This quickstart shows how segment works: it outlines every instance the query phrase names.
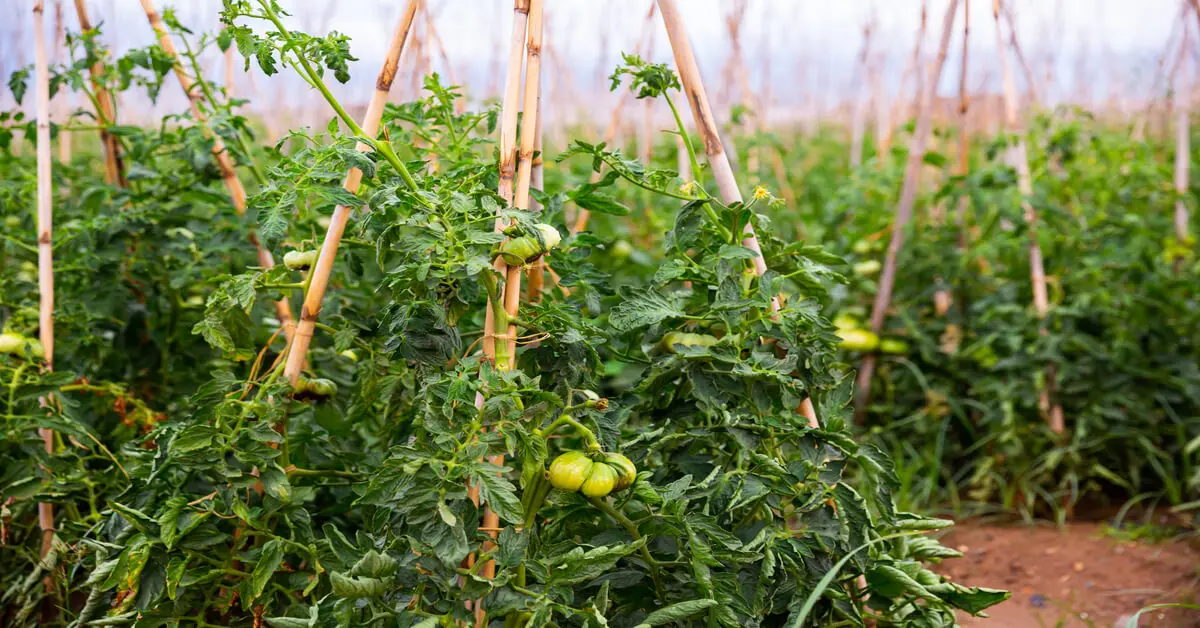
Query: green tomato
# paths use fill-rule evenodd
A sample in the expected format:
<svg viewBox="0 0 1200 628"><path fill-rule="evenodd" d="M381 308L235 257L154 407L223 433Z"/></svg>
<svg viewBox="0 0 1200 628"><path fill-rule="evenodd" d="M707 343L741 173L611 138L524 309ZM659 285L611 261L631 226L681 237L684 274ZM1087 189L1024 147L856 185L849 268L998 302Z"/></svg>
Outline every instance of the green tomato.
<svg viewBox="0 0 1200 628"><path fill-rule="evenodd" d="M687 347L709 347L720 341L714 336L703 334L699 334L673 331L665 334L660 343L662 349L668 353L676 353L675 346L680 345Z"/></svg>
<svg viewBox="0 0 1200 628"><path fill-rule="evenodd" d="M633 250L632 246L628 241L622 240L617 240L612 246L612 255L618 259L624 259L629 257Z"/></svg>
<svg viewBox="0 0 1200 628"><path fill-rule="evenodd" d="M348 349L341 352L339 355L353 362L358 362L358 357L356 353L353 349Z"/></svg>
<svg viewBox="0 0 1200 628"><path fill-rule="evenodd" d="M604 497L611 493L617 485L619 478L618 471L608 464L593 464L589 474L579 490L584 495L588 497Z"/></svg>
<svg viewBox="0 0 1200 628"><path fill-rule="evenodd" d="M614 490L620 491L632 485L636 479L637 475L637 470L635 465L625 456L619 453L606 453L603 462L614 469L617 473L617 480Z"/></svg>
<svg viewBox="0 0 1200 628"><path fill-rule="evenodd" d="M832 321L836 329L840 330L859 329L862 323L855 317L847 313L839 313Z"/></svg>
<svg viewBox="0 0 1200 628"><path fill-rule="evenodd" d="M558 246L561 241L561 236L554 226L543 223L533 225L533 234L511 238L503 243L500 248L500 255L509 266L523 266L535 261L543 255Z"/></svg>
<svg viewBox="0 0 1200 628"><path fill-rule="evenodd" d="M26 337L20 334L9 332L0 333L0 353L5 353L24 358L34 357L39 358L44 357L44 349L40 342L36 339Z"/></svg>
<svg viewBox="0 0 1200 628"><path fill-rule="evenodd" d="M881 263L876 260L867 260L855 264L853 267L853 272L860 277L865 277L873 275L879 272L881 268Z"/></svg>
<svg viewBox="0 0 1200 628"><path fill-rule="evenodd" d="M872 243L865 239L859 239L852 246L852 251L859 255L866 255L872 250Z"/></svg>
<svg viewBox="0 0 1200 628"><path fill-rule="evenodd" d="M879 346L879 350L883 353L887 354L900 355L908 354L910 350L908 343L900 339L886 338L880 341Z"/></svg>
<svg viewBox="0 0 1200 628"><path fill-rule="evenodd" d="M293 398L303 400L321 401L329 399L336 396L338 389L336 383L331 380L323 378L319 378L311 379L301 376L297 381L294 387Z"/></svg>
<svg viewBox="0 0 1200 628"><path fill-rule="evenodd" d="M4 220L5 227L9 229L15 229L21 226L21 219L16 216L6 216Z"/></svg>
<svg viewBox="0 0 1200 628"><path fill-rule="evenodd" d="M571 451L560 455L550 464L549 477L552 486L561 490L572 492L578 491L590 476L594 463L585 453L577 451Z"/></svg>
<svg viewBox="0 0 1200 628"><path fill-rule="evenodd" d="M290 251L284 255L284 263L287 268L294 271L300 271L309 270L316 263L319 251L315 250L308 251Z"/></svg>
<svg viewBox="0 0 1200 628"><path fill-rule="evenodd" d="M860 329L837 330L837 334L841 339L840 346L844 349L852 351L873 351L879 346L879 337L871 331Z"/></svg>

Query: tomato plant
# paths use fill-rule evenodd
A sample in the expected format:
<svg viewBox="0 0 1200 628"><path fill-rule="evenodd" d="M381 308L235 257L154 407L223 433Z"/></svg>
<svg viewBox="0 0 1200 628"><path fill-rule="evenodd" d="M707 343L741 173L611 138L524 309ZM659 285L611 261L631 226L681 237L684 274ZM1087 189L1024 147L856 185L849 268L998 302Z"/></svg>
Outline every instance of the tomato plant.
<svg viewBox="0 0 1200 628"><path fill-rule="evenodd" d="M459 108L460 90L430 75L421 100L385 107L380 135L366 138L323 83L348 80L349 39L286 30L273 0L226 0L221 36L194 35L167 12L162 18L192 59L207 46L233 47L266 74L298 70L338 113L323 130L296 129L273 148L256 146L250 124L206 84L205 124L183 125L172 115L157 129L110 127L124 149L129 184L104 183L84 158L58 169L60 344L54 373L40 371L35 352L11 342L0 359L0 402L4 410L4 594L0 609L6 625L440 626L483 620L497 626L598 625L953 625L956 610L975 614L1007 598L1006 592L954 584L928 565L960 554L921 534L950 524L897 509L898 478L888 454L851 436L852 373L839 358L835 328L823 314L841 290L843 260L820 246L782 239L771 227L780 202L762 187L745 203L724 204L710 193L709 177L689 150L697 181L628 157L615 147L575 139L535 196L543 210L518 209L496 192L499 175L491 137L502 111ZM320 262L318 225L336 206L352 213L304 371L293 386L283 374L287 342L271 304L308 289ZM32 260L26 215L34 174L28 159L4 153L1 203L18 225L4 239L2 315L13 338L34 332L36 291L15 262ZM500 260L519 267L542 261L556 271L558 282L509 319L521 335L514 368L474 349L488 335L487 306L499 313ZM627 79L638 98L679 99L679 85L671 69L630 55L614 75L614 89ZM246 220L227 202L211 130L255 179ZM109 87L128 90L139 67L154 91L174 63L155 46L117 59ZM65 85L88 91L81 71L106 61L92 33L78 59L59 71ZM34 504L54 503L58 515L52 553L39 557ZM740 235L747 224L755 227L770 271L758 276ZM602 214L591 232L568 233L566 215L576 207ZM629 229L631 197L643 200L649 229ZM252 230L282 265L266 268L246 235ZM363 175L357 195L340 183L353 167ZM58 433L49 453L33 433L38 426ZM807 398L814 405L815 428L796 411ZM498 516L498 526L483 526L485 509Z"/></svg>

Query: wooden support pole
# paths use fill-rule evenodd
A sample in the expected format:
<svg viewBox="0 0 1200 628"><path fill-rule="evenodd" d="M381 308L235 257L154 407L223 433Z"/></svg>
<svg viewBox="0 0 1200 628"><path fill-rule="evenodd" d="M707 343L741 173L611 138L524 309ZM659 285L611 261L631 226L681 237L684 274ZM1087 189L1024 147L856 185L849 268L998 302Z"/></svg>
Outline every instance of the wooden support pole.
<svg viewBox="0 0 1200 628"><path fill-rule="evenodd" d="M905 173L891 236L871 315L871 330L877 334L881 332L887 316L896 277L898 256L903 246L906 230L911 219L916 198L919 175L932 125L932 111L937 87L946 58L953 25L958 6L958 0L951 0L944 16L937 57L932 72L925 83L920 102L917 123L911 138ZM871 382L875 364L875 354L865 356L857 377L856 398L857 411L861 416L870 397Z"/></svg>
<svg viewBox="0 0 1200 628"><path fill-rule="evenodd" d="M116 123L114 101L104 82L105 68L103 60L98 60L88 69L96 103L96 114L101 142L105 157L105 179L107 183L128 187L128 183L125 176L121 151L121 145L117 138L107 131L107 127ZM75 0L76 13L81 31L90 31L94 28L87 13L86 0Z"/></svg>
<svg viewBox="0 0 1200 628"><path fill-rule="evenodd" d="M1004 89L1005 117L1007 129L1016 138L1007 155L1008 162L1017 172L1022 207L1030 238L1029 249L1030 270L1034 310L1039 319L1045 319L1049 310L1048 295L1042 251L1037 238L1038 215L1032 203L1033 190L1032 179L1019 111L1014 78L1010 67L1000 19L1001 0L993 0L993 16ZM1052 431L1058 435L1066 429L1062 408L1053 398L1055 368L1053 364L1047 367L1046 381L1039 394L1039 405Z"/></svg>
<svg viewBox="0 0 1200 628"><path fill-rule="evenodd" d="M300 321L290 346L285 367L285 375L291 384L295 385L304 366L307 352L315 332L315 327L336 259L338 250L352 210L346 206L338 205L332 214L309 284L302 307ZM376 86L363 119L362 128L365 133L373 138L378 134L382 116L397 70L406 39L413 23L419 0L409 0L406 8L395 31L382 67L377 77ZM344 189L352 194L357 193L363 174L359 168L350 168L343 185ZM360 141L356 146L357 150L364 152L370 150L370 146Z"/></svg>
<svg viewBox="0 0 1200 628"><path fill-rule="evenodd" d="M52 168L50 126L49 72L44 22L44 0L35 0L33 8L35 71L36 125L36 166L37 178L36 201L37 210L39 309L39 339L44 351L44 368L48 371L53 369L54 351L54 311L55 307L52 234L53 229L52 212ZM40 556L44 559L52 548L55 534L53 503L38 502L39 527L42 533ZM38 428L46 454L54 454L54 432L47 428Z"/></svg>
<svg viewBox="0 0 1200 628"><path fill-rule="evenodd" d="M703 142L706 156L723 202L731 205L743 201L727 155L723 147L687 32L675 0L656 0L662 16L676 63L678 74ZM758 254L753 260L754 271L760 277L766 272L767 268L753 225L747 222L743 230L741 245ZM805 399L800 408L812 428L819 427L810 400ZM781 305L776 295L771 302L771 311L778 311Z"/></svg>

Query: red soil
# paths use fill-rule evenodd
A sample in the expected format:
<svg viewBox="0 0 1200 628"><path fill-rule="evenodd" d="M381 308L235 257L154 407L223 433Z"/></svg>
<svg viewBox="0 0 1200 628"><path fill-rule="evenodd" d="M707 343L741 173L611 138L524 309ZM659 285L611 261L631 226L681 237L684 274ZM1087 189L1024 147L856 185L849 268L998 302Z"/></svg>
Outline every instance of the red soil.
<svg viewBox="0 0 1200 628"><path fill-rule="evenodd" d="M993 628L1056 626L1125 627L1129 617L1147 605L1166 602L1200 603L1200 538L1193 536L1180 540L1153 542L1123 541L1105 533L1103 523L1073 523L1061 529L1051 524L1027 525L999 525L965 521L951 529L942 542L963 552L966 557L945 561L938 569L964 585L1005 589L1013 592L1012 599L989 610L990 620L963 618L963 625ZM1200 610L1173 609L1142 614L1139 626L1200 627Z"/></svg>

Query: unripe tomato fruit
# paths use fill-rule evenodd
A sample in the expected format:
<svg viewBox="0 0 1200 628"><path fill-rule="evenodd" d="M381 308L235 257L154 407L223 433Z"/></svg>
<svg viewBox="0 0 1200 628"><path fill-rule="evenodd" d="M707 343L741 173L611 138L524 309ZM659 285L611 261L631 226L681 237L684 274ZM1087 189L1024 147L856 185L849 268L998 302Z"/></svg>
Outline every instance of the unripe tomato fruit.
<svg viewBox="0 0 1200 628"><path fill-rule="evenodd" d="M588 497L604 497L611 493L617 485L618 479L618 472L612 467L604 463L597 463L592 465L589 475L582 485L579 490L582 494Z"/></svg>
<svg viewBox="0 0 1200 628"><path fill-rule="evenodd" d="M897 339L887 338L880 341L879 345L879 349L882 353L889 354L900 355L909 353L910 348L907 342Z"/></svg>
<svg viewBox="0 0 1200 628"><path fill-rule="evenodd" d="M294 387L293 398L304 400L327 400L337 395L337 384L331 380L323 378L310 379L302 376L298 378Z"/></svg>
<svg viewBox="0 0 1200 628"><path fill-rule="evenodd" d="M841 330L857 329L861 325L859 320L850 314L843 313L839 313L832 321L836 329Z"/></svg>
<svg viewBox="0 0 1200 628"><path fill-rule="evenodd" d="M857 275L863 277L874 275L880 271L881 265L879 261L875 260L869 260L857 263L853 267L853 272Z"/></svg>
<svg viewBox="0 0 1200 628"><path fill-rule="evenodd" d="M500 255L509 266L523 266L537 259L557 246L561 241L561 236L554 226L543 223L539 223L533 226L533 235L515 237L504 242L500 248Z"/></svg>
<svg viewBox="0 0 1200 628"><path fill-rule="evenodd" d="M637 475L637 470L635 465L625 456L619 453L606 453L604 459L604 463L614 469L617 473L617 480L614 490L620 491L632 485L636 479Z"/></svg>
<svg viewBox="0 0 1200 628"><path fill-rule="evenodd" d="M841 339L840 346L844 349L852 351L873 351L879 346L879 337L871 331L859 329L847 329L845 330L840 330L836 333Z"/></svg>
<svg viewBox="0 0 1200 628"><path fill-rule="evenodd" d="M550 464L549 477L552 485L561 490L572 492L578 491L590 475L594 463L584 452L570 451L559 456Z"/></svg>
<svg viewBox="0 0 1200 628"><path fill-rule="evenodd" d="M25 358L31 357L44 357L44 350L40 342L36 339L26 337L20 334L9 332L0 333L0 353L5 353Z"/></svg>
<svg viewBox="0 0 1200 628"><path fill-rule="evenodd" d="M308 270L316 263L318 255L318 250L311 250L309 251L290 251L284 255L284 263L287 268L294 271L299 271Z"/></svg>
<svg viewBox="0 0 1200 628"><path fill-rule="evenodd" d="M662 349L668 353L676 353L675 345L708 347L716 344L719 340L715 337L710 335L681 332L670 332L665 334L661 342Z"/></svg>
<svg viewBox="0 0 1200 628"><path fill-rule="evenodd" d="M611 249L613 256L619 259L625 259L631 254L633 249L631 244L627 241L623 240L618 240L613 244Z"/></svg>

